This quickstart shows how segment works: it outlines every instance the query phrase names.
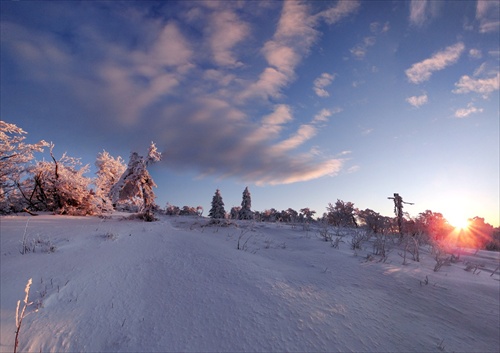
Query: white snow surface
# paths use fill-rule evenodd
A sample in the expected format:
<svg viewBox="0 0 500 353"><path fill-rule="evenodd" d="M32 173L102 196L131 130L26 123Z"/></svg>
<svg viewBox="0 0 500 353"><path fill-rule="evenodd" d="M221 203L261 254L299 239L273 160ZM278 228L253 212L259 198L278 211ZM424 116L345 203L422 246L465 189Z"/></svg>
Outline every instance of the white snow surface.
<svg viewBox="0 0 500 353"><path fill-rule="evenodd" d="M35 216L1 216L1 285L0 352L12 352L14 344L16 302L24 299L24 289L29 278L33 279L30 294L31 305L20 330L18 351L41 352L375 352L500 352L500 271L490 276L499 262L499 254L486 251L463 253L461 259L485 265L475 273L466 271L464 262L442 267L439 272L433 272L435 261L426 247L421 248L421 261L402 265L402 259L394 248L384 264L377 256L367 259L373 248L368 242L355 256L348 239L336 249L319 238L317 229L306 230L288 224L237 222L237 226L221 227L209 226L206 218L161 216L159 221L150 223L127 219L116 213L111 219L45 215ZM20 254L22 237L38 242L34 253ZM239 236L242 250L237 249Z"/></svg>

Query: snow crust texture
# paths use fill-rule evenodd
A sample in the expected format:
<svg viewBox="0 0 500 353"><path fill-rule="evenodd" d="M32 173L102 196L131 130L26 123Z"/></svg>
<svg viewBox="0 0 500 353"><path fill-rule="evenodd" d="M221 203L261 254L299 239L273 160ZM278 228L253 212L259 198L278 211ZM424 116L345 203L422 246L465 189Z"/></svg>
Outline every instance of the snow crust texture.
<svg viewBox="0 0 500 353"><path fill-rule="evenodd" d="M32 303L21 327L19 351L44 352L322 352L500 352L499 273L489 276L499 261L498 253L481 252L464 256L486 264L480 273L465 272L463 263L451 264L434 273L434 258L422 248L421 261L402 266L402 259L393 251L386 262L369 261L365 255L372 252L369 243L355 255L345 242L337 249L317 237L317 230L308 230L288 225L239 221L236 226L207 226L209 220L197 217L163 217L157 222L147 223L136 220L126 220L116 213L111 219L43 215L35 217L21 216L1 217L1 305L0 352L13 351L16 301L22 299L27 280L33 278L30 296ZM33 239L35 252L20 255L22 238Z"/></svg>

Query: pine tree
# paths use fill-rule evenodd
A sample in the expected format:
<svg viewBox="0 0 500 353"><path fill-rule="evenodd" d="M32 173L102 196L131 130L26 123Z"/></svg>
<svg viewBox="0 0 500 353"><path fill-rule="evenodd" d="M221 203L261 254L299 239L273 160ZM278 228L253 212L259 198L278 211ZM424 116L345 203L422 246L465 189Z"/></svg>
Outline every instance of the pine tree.
<svg viewBox="0 0 500 353"><path fill-rule="evenodd" d="M213 197L211 205L211 208L209 212L209 217L213 219L224 219L225 217L226 211L225 213L224 205L221 194L219 189L217 189L214 196Z"/></svg>
<svg viewBox="0 0 500 353"><path fill-rule="evenodd" d="M243 193L241 208L239 211L239 219L245 220L252 219L254 218L254 214L251 210L251 195L248 189L248 187L246 187Z"/></svg>

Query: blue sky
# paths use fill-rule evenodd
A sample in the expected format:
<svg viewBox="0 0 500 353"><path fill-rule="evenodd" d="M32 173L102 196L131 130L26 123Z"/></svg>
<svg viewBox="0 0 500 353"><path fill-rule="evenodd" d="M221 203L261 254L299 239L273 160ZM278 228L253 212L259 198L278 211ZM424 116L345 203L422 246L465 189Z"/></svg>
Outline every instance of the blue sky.
<svg viewBox="0 0 500 353"><path fill-rule="evenodd" d="M1 2L1 119L26 129L29 143L43 139L56 143L55 154L67 153L93 165L96 155L103 150L127 160L131 150L144 154L152 140L163 153L163 161L152 168L158 204L203 206L207 214L215 189L220 188L227 210L240 204L244 187L249 186L254 210L310 207L320 215L338 199L354 202L361 209L370 208L385 215L392 215L393 204L386 198L397 192L414 205L405 208L413 216L428 209L441 213L451 222L456 218L480 216L495 226L499 226L499 77L499 1L323 1L311 2L287 1L73 2Z"/></svg>

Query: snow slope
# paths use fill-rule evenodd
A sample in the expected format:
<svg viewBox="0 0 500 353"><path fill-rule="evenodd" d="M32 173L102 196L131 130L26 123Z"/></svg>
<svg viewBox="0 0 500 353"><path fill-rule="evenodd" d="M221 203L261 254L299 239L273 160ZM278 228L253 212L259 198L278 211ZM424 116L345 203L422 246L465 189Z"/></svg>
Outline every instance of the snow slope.
<svg viewBox="0 0 500 353"><path fill-rule="evenodd" d="M422 248L421 261L402 266L402 259L394 249L386 263L378 262L377 256L369 260L364 256L372 251L369 243L355 256L346 241L337 249L318 238L317 231L286 225L240 221L238 227L206 227L207 219L192 217L162 217L159 222L147 223L136 220L125 220L118 213L111 219L44 215L1 217L1 285L0 352L12 352L14 340L16 301L24 299L24 289L29 278L34 278L29 299L35 302L30 307L20 332L20 351L43 352L96 351L145 352L165 351L186 352L238 352L247 351L270 352L317 351L340 352L500 352L500 273L489 276L499 262L498 253L481 252L462 256L486 266L475 273L464 271L464 262L445 266L438 272L433 271L435 261L426 249ZM23 235L38 241L34 253L20 254ZM237 250L238 239L243 250Z"/></svg>

